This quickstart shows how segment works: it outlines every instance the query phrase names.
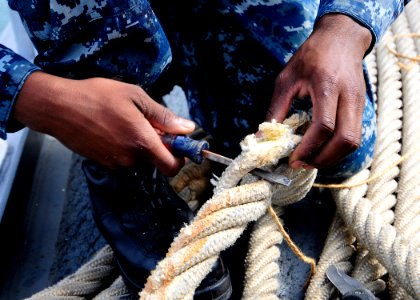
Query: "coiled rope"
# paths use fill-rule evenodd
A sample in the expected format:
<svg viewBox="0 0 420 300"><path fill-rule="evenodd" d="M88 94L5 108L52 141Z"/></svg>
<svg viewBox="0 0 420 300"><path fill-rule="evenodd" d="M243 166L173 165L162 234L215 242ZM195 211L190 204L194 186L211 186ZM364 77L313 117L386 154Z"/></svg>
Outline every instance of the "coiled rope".
<svg viewBox="0 0 420 300"><path fill-rule="evenodd" d="M388 269L394 268L390 273L396 272L399 280L405 282L405 289L401 288L396 279L390 279L390 290L393 299L412 299L405 290L407 288L414 297L419 298L419 266L417 258L419 254L419 245L412 238L419 235L419 197L408 191L407 204L400 204L400 194L407 195L407 184L413 187L418 185L415 162L419 162L414 155L419 149L417 134L413 134L418 118L418 107L414 107L419 101L419 91L418 64L409 69L403 68L394 53L405 53L397 57L416 56L413 46L404 45L408 43L414 44L412 39L389 39L392 33L390 29L377 48L377 66L370 64L371 68L379 68L377 73L375 69L371 74L378 74L378 140L373 163L371 168L372 174L367 180L353 180L340 185L329 186L333 188L349 188L356 189L365 183L369 183L366 199L370 201L374 212L381 215L384 224L392 224L394 220L392 209L396 202L395 214L400 216L404 221L404 226L399 226L396 218L394 225L406 242L410 241L412 253L405 255L398 253L389 253L382 255L398 260L397 264L401 266L407 273L402 276L396 268L388 265L386 269L364 248L359 249L352 275L364 283L375 292L382 291L385 287L384 283L378 279L382 277ZM313 289L307 289L307 299L328 299L328 293L315 297L320 282L328 282L322 271L330 264L334 263L333 259L329 262L324 262L323 258L328 260L328 238L327 243L317 268L317 273L313 281ZM399 23L407 21L404 12L395 23L391 29L400 37L405 34L408 38L408 26ZM414 2L405 8L406 13L412 16L411 23L415 23L413 11L419 11L419 3ZM404 136L401 135L401 120L402 115L401 88L404 92ZM408 165L407 171L412 175L406 177L404 185L403 165ZM402 234L402 229L409 224L411 236ZM395 179L399 174L398 164L401 164L401 173L398 185ZM401 145L400 141L402 136L405 150L401 151L404 156L400 157ZM400 68L407 78L401 82L401 75ZM348 268L350 256L343 258ZM399 213L397 208L404 205L405 211ZM392 292L398 285L400 292ZM395 41L400 45L397 52ZM348 226L352 225L352 221L348 221ZM344 244L341 250L349 246ZM395 200L398 192L398 202ZM335 232L332 227L330 231ZM375 77L372 82L376 81Z"/></svg>
<svg viewBox="0 0 420 300"><path fill-rule="evenodd" d="M77 300L90 299L100 291L107 288L107 283L111 280L117 279L117 269L112 250L108 245L96 253L91 260L82 266L73 274L65 278L54 285L36 294L29 298L31 300L45 300L49 299L54 300Z"/></svg>
<svg viewBox="0 0 420 300"><path fill-rule="evenodd" d="M399 174L399 168L395 166L383 173L388 164L394 165L401 157L399 154L401 147L400 141L402 124L401 77L399 70L396 64L397 58L384 49L384 43L381 43L378 47L377 67L381 70L378 80L381 84L378 89L377 114L379 116L377 120L377 142L374 155L376 158L372 163L370 169L372 177L378 174L384 174L369 183L366 198L370 200L372 205L372 209L383 218L385 223L390 224L394 221L394 214L392 210L396 203L396 191L398 185L396 179ZM375 294L384 291L386 287L384 281L380 279L387 273L386 269L382 266L372 254L362 246L358 246L359 248L354 267L351 275L371 289ZM387 32L383 39L386 40L390 38L391 32ZM395 50L395 43L389 43L390 48Z"/></svg>
<svg viewBox="0 0 420 300"><path fill-rule="evenodd" d="M325 269L331 264L335 264L363 282L375 292L382 290L384 286L380 279L386 271L390 274L389 288L392 299L420 299L420 273L419 236L420 196L418 192L417 166L420 159L416 152L420 149L417 125L419 117L419 76L418 63L409 69L402 67L401 63L410 64L403 56L416 57L419 52L419 40L402 34L419 33L418 13L420 8L419 1L412 1L387 34L394 33L396 37L386 44L385 38L367 59L372 83L377 85L378 143L371 169L362 172L342 184L328 187L335 188L334 195L338 210L329 231L324 249L306 295L306 299L329 299L332 287L325 276ZM271 202L276 207L277 215L281 213L281 207L294 202L308 192L306 188L312 185L314 174L297 172L286 176L294 178L294 184L288 189L274 187L266 182L244 176L247 172L241 163L231 168L218 182L214 195L202 208L194 221L203 219L193 226L188 225L173 243L167 259L161 262L149 279L148 289L143 290L142 297L156 299L168 295L167 299L190 299L195 289L208 272L221 250L234 243L249 222L256 221L246 262L244 298L263 299L276 299L280 283L275 283L279 268L272 263L277 261L280 252L273 250L283 240L272 218L266 214ZM101 291L102 299L108 299L112 296L123 295L126 291L121 280L116 277L111 250L107 246L74 274L55 285L35 295L30 299L91 299ZM244 166L249 163L252 168L269 165L275 161L256 162L249 157L242 157ZM349 260L356 250L353 237L357 237L357 256L354 269ZM401 88L403 93L403 124L401 129ZM284 166L277 172L292 172ZM276 200L276 191L280 196L280 200ZM102 290L113 282L109 289ZM266 239L268 231L271 238ZM241 179L241 185L236 186Z"/></svg>
<svg viewBox="0 0 420 300"><path fill-rule="evenodd" d="M391 224L393 220L393 214L391 210L395 204L396 200L395 193L397 186L395 178L400 172L396 165L384 174L384 169L388 167L389 163L393 164L400 159L399 151L401 150L400 140L402 123L400 119L402 115L401 86L401 77L398 66L396 64L397 58L385 50L385 43L380 43L376 52L371 53L367 60L368 70L373 82L380 81L377 99L377 113L378 117L377 124L378 133L374 157L371 168L370 178L377 178L370 182L366 198L371 199L374 210L385 218L387 223ZM329 265L333 264L341 267L343 271L350 273L352 267L349 260L353 253L353 239L338 214L333 223L317 268L317 272L306 295L306 299L327 299L331 293L332 285L327 279L325 273ZM353 271L352 276L368 286L375 293L385 290L385 284L381 281L377 281L384 275L385 270L369 252L359 246L358 253ZM384 37L385 41L392 34L388 31ZM380 69L379 78L376 79L377 69ZM395 50L395 44L391 45Z"/></svg>
<svg viewBox="0 0 420 300"><path fill-rule="evenodd" d="M420 162L420 155L417 151L401 164L401 172L399 182L398 199L395 210L395 220L394 225L400 234L410 241L414 248L420 249L420 191L417 168L416 167ZM410 151L410 149L419 149L420 145L420 134L417 121L420 116L419 110L420 108L419 98L420 92L420 68L419 63L413 64L410 70L402 69L403 96L404 100L403 137L402 153L404 154ZM397 50L409 56L419 56L413 39L405 39L396 39ZM392 276L390 282L390 293L393 299L409 299L409 298L401 283L398 283L398 278ZM405 35L410 32L408 21L405 14L392 25L392 30L398 34ZM417 277L417 288L420 292L420 270L418 270ZM418 292L417 294L409 293L412 297L420 297ZM407 60L400 57L400 62L406 64ZM417 258L417 264L419 261L419 254Z"/></svg>

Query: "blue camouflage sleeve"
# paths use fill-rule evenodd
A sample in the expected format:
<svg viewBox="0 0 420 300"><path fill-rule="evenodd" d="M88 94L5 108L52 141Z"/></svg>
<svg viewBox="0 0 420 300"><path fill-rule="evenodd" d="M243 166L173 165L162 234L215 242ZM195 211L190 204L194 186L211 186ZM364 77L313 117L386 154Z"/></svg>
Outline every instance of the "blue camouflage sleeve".
<svg viewBox="0 0 420 300"><path fill-rule="evenodd" d="M373 38L371 48L381 38L387 29L403 10L404 6L411 0L356 0L352 1L342 0L321 0L317 17L317 20L327 13L340 13L345 14L353 18L369 29L371 31Z"/></svg>
<svg viewBox="0 0 420 300"><path fill-rule="evenodd" d="M11 112L13 108L14 102L21 88L27 77L35 71L40 69L38 67L17 54L8 48L0 44L0 138L6 139L6 126L9 120Z"/></svg>

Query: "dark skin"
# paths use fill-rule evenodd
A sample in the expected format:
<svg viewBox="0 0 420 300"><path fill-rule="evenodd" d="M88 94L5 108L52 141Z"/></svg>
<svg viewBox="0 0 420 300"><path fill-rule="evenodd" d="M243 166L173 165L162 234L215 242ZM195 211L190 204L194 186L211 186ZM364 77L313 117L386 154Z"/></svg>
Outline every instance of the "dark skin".
<svg viewBox="0 0 420 300"><path fill-rule="evenodd" d="M113 169L134 166L144 159L150 160L160 171L169 176L175 175L184 164L184 160L173 156L161 142L158 133L187 134L193 131L195 125L190 121L179 118L149 97L141 87L103 78L94 78L83 80L71 80L36 71L28 77L19 94L15 105L14 118L30 128L54 136L73 151ZM311 95L313 103L313 116L312 123L297 149L290 156L290 165L294 168L327 167L337 162L360 145L361 122L365 97L365 84L362 72L362 59L371 42L371 33L352 19L343 15L329 14L320 19L313 33L296 53L278 77L267 119L275 119L280 122L284 120L293 99Z"/></svg>
<svg viewBox="0 0 420 300"><path fill-rule="evenodd" d="M365 101L366 88L362 68L362 60L372 41L372 37L370 31L356 22L352 18L338 14L330 14L321 18L314 29L313 33L294 55L276 79L275 89L267 116L267 120L275 119L280 122L284 120L289 110L293 99L301 99L306 96L310 96L313 104L313 112L311 124L299 145L291 155L288 162L292 168L323 168L332 166L337 163L360 146L362 127L362 118Z"/></svg>
<svg viewBox="0 0 420 300"><path fill-rule="evenodd" d="M69 148L83 156L93 160L112 169L123 167L132 167L146 159L150 161L167 176L174 176L184 164L184 159L174 157L162 143L158 135L159 131L175 134L187 134L193 131L195 126L193 122L177 117L170 111L150 98L143 89L138 86L104 78L94 78L83 80L70 80L40 72L35 72L26 81L19 95L15 109L15 118L32 129L54 136Z"/></svg>

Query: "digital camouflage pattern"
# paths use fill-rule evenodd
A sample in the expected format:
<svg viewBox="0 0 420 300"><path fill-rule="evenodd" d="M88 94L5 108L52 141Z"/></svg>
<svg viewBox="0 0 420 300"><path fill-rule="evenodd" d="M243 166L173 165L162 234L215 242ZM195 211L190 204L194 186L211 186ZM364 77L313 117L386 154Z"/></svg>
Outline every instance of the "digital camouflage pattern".
<svg viewBox="0 0 420 300"><path fill-rule="evenodd" d="M0 76L1 80L0 117L0 136L5 139L6 127L16 95L28 74L40 68L48 73L70 78L88 78L94 76L113 78L140 85L146 89L156 86L156 80L163 74L176 74L167 80L182 84L186 92L193 119L216 138L211 148L232 156L237 154L239 141L247 134L255 131L259 123L263 121L271 98L274 79L294 53L309 36L317 19L327 13L342 13L352 17L371 30L375 42L379 40L383 33L399 14L408 1L387 0L327 1L301 0L185 0L181 1L165 0L133 0L127 1L105 0L23 0L17 1L9 0L10 7L18 12L39 54L33 64L24 60L4 47L0 45ZM375 116L368 83L368 95L364 115L362 146L342 163L339 170L324 171L339 177L351 175L368 164L373 153L375 138ZM296 102L294 109L310 109L310 100ZM174 72L166 73L169 66Z"/></svg>
<svg viewBox="0 0 420 300"><path fill-rule="evenodd" d="M36 66L29 63L22 57L0 44L0 138L6 139L6 134L5 130L7 122L10 117L13 103L24 82L28 75L34 71L40 69Z"/></svg>

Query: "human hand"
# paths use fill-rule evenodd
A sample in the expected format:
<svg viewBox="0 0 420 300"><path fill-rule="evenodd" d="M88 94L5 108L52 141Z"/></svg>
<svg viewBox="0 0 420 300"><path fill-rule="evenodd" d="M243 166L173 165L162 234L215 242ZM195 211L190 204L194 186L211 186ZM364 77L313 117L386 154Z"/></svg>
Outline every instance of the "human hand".
<svg viewBox="0 0 420 300"><path fill-rule="evenodd" d="M187 134L194 130L194 122L177 117L167 109L151 99L142 88L138 86L104 78L95 78L83 80L71 80L54 76L41 72L35 72L28 77L17 99L14 115L15 119L35 130L54 136L69 148L83 156L110 168L129 167L136 165L141 159L147 159L157 166L160 171L169 176L175 175L184 164L184 160L173 156L162 143L156 131L161 131L174 134Z"/></svg>
<svg viewBox="0 0 420 300"><path fill-rule="evenodd" d="M289 165L293 168L321 168L333 166L360 146L362 127L362 121L365 99L365 83L362 68L362 61L365 53L370 45L372 37L370 31L356 22L352 18L338 14L328 14L320 19L311 35L293 56L284 69L278 76L275 83L275 88L267 117L267 121L274 119L281 122L285 119L294 98L301 99L306 96L310 96L313 108L311 125L304 135L301 142L289 158Z"/></svg>

